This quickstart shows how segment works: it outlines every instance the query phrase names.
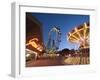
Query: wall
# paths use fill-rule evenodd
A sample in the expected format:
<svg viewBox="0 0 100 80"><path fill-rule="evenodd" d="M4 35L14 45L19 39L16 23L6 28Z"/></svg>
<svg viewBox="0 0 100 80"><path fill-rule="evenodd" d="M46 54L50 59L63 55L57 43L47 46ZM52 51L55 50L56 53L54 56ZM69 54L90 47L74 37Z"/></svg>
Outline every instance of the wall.
<svg viewBox="0 0 100 80"><path fill-rule="evenodd" d="M99 20L100 22L100 17L99 12L100 14L100 9L99 0L25 0L27 1L23 0L1 0L0 5L0 80L14 80L14 78L10 77L10 72L11 68L10 70L11 65L10 67L11 61L10 63L11 59L11 2L16 1L32 2L35 4L40 4L44 3L45 5L45 2L48 6L49 4L52 5L63 5L70 4L74 5L72 4L77 4L81 6L82 5L87 5L87 7L91 5L92 5L96 6L98 10L97 13L97 18L98 22L97 20L98 25L95 30L97 30L96 36L94 40L95 41L96 39L96 44L95 42L94 46L95 44L97 49L96 50L98 54L97 59L97 73L85 74L66 74L62 76L62 75L60 76L55 74L54 76L49 76L51 75L45 76L36 76L28 78L29 77L25 78L21 78L21 79L19 78L18 80L33 80L31 79L36 80L100 80L99 73L100 75L100 62L99 64L100 58L99 59L100 53L99 49L100 39L100 35L99 37L100 31L99 32L100 28L100 25Z"/></svg>

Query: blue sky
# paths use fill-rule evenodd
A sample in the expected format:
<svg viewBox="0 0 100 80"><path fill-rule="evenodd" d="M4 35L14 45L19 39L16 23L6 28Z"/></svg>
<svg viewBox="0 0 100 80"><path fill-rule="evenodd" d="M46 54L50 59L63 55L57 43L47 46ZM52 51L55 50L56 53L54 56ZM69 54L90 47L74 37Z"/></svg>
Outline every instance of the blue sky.
<svg viewBox="0 0 100 80"><path fill-rule="evenodd" d="M81 15L77 14L79 15L73 14L58 14L44 13L33 13L31 14L35 17L42 23L43 27L43 38L45 45L47 43L48 39L48 33L50 29L54 26L58 26L60 29L62 34L61 37L61 42L59 48L59 50L61 50L65 48L73 49L77 49L78 47L78 45L70 43L71 42L67 41L67 37L66 36L68 35L65 35L69 33L67 32L70 32L73 28L82 24L85 22L89 22L90 18L89 20L89 15Z"/></svg>

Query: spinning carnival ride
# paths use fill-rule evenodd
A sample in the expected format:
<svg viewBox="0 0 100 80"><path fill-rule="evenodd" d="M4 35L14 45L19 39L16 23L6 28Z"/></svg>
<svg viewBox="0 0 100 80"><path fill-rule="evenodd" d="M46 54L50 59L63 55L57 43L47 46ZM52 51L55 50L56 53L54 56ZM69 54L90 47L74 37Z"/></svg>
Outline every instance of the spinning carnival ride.
<svg viewBox="0 0 100 80"><path fill-rule="evenodd" d="M81 25L77 27L76 27L70 32L68 33L67 37L68 41L71 41L69 42L74 43L78 45L79 46L78 49L79 56L76 55L75 57L70 57L64 61L68 64L68 63L71 64L89 64L90 62L89 58L90 60L89 55L89 31L90 33L89 29L90 31L90 27L89 23L85 23Z"/></svg>
<svg viewBox="0 0 100 80"><path fill-rule="evenodd" d="M67 36L68 36L68 40L72 43L75 43L79 45L79 49L82 49L89 48L89 30L90 26L89 23L84 23L83 25L76 27L70 32L69 32Z"/></svg>

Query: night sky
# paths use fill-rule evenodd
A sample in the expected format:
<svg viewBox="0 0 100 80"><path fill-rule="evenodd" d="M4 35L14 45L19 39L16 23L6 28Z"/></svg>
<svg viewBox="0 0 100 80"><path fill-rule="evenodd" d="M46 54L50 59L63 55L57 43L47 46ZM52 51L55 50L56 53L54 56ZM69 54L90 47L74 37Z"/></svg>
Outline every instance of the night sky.
<svg viewBox="0 0 100 80"><path fill-rule="evenodd" d="M67 35L65 35L69 33L67 32L69 32L73 29L75 28L73 27L76 27L84 23L85 22L89 22L90 18L89 20L89 15L83 15L69 14L58 14L44 13L32 13L32 15L36 18L42 23L43 27L43 36L44 44L46 44L48 40L48 33L51 28L55 26L58 26L60 29L62 34L61 35L61 42L59 48L59 50L61 50L65 48L72 49L77 49L78 47L78 45L70 43L71 42L67 41Z"/></svg>

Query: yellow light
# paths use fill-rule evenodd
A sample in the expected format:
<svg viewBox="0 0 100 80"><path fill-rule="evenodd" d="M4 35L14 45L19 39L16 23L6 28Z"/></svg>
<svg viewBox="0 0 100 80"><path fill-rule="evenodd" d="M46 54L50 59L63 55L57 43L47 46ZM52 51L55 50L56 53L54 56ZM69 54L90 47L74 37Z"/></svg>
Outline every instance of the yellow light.
<svg viewBox="0 0 100 80"><path fill-rule="evenodd" d="M86 37L90 34L86 32L88 31L87 30L89 29L89 25L88 27L87 23L84 23L81 28L79 25L80 28L75 27L73 32L69 32L68 39L68 40L73 43L77 43L81 46L79 47L83 46L83 48L88 47L90 46L88 45L89 43L85 40L89 38L88 36L88 38Z"/></svg>
<svg viewBox="0 0 100 80"><path fill-rule="evenodd" d="M30 45L35 48L39 51L41 52L43 49L43 47L39 44L35 42L39 41L38 38L34 38L30 40L29 41L26 45L26 46Z"/></svg>

